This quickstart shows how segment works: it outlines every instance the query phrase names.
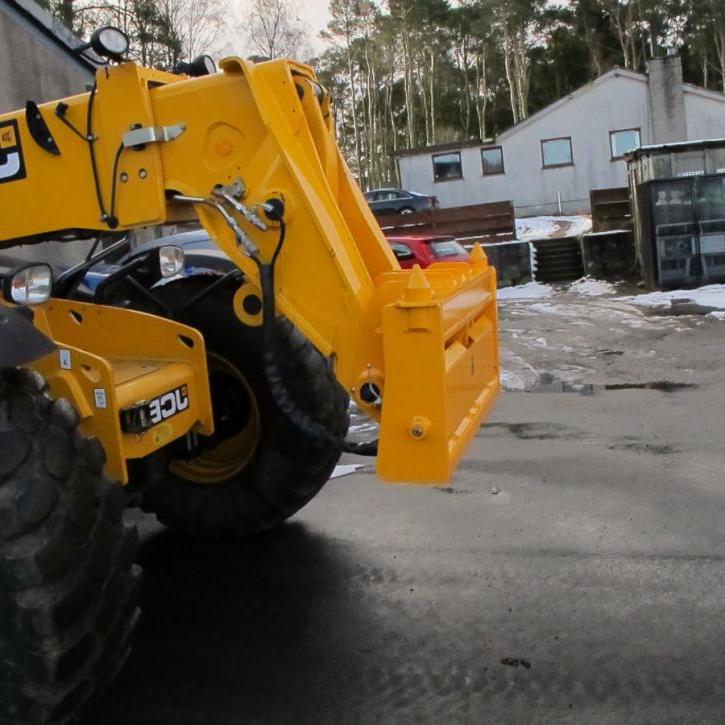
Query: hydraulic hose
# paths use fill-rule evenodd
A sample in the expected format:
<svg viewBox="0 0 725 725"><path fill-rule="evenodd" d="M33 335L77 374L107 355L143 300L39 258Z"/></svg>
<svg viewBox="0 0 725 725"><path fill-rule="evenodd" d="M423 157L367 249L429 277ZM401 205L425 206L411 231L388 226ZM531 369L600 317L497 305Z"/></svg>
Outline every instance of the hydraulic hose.
<svg viewBox="0 0 725 725"><path fill-rule="evenodd" d="M272 216L268 211L268 216L280 223L280 237L270 263L264 263L257 257L252 257L258 267L262 294L263 330L263 357L265 374L273 399L287 419L313 443L340 446L343 451L360 455L377 456L377 440L363 443L346 442L342 436L336 437L299 407L291 396L285 383L277 359L275 324L276 310L274 276L275 264L284 244L286 231L285 224L280 213Z"/></svg>

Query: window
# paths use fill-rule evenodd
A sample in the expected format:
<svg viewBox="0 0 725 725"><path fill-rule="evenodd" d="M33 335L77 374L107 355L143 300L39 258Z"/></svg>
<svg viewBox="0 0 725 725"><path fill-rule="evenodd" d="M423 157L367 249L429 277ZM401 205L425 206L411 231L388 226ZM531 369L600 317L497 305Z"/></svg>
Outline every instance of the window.
<svg viewBox="0 0 725 725"><path fill-rule="evenodd" d="M573 165L573 161L571 141L571 137L565 137L561 138L551 139L541 141L543 166L544 168L551 167L556 167L569 165Z"/></svg>
<svg viewBox="0 0 725 725"><path fill-rule="evenodd" d="M377 201L387 201L400 199L407 198L407 196L395 190L382 190L378 192Z"/></svg>
<svg viewBox="0 0 725 725"><path fill-rule="evenodd" d="M454 240L433 240L429 245L435 257L437 258L456 257L467 256L467 251L460 243Z"/></svg>
<svg viewBox="0 0 725 725"><path fill-rule="evenodd" d="M463 177L460 151L451 153L439 154L432 157L433 162L434 178L435 182L456 179L460 179Z"/></svg>
<svg viewBox="0 0 725 725"><path fill-rule="evenodd" d="M640 128L632 129L614 131L610 131L610 142L611 156L612 160L620 159L628 153L640 147L641 143L640 138Z"/></svg>
<svg viewBox="0 0 725 725"><path fill-rule="evenodd" d="M391 242L390 246L395 256L399 261L403 261L413 259L414 257L413 253L407 245L400 243L395 243Z"/></svg>
<svg viewBox="0 0 725 725"><path fill-rule="evenodd" d="M487 175L504 174L504 165L502 147L497 146L481 149L482 165L482 171L483 175Z"/></svg>

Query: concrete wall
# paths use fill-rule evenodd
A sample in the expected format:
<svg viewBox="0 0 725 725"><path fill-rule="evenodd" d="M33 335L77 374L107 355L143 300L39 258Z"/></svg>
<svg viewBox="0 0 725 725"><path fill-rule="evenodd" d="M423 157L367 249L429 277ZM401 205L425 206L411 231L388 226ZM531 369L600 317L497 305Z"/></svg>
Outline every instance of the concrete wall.
<svg viewBox="0 0 725 725"><path fill-rule="evenodd" d="M87 83L93 80L93 72L45 33L39 24L54 28L53 20L38 7L25 0L18 7L15 2L0 1L0 114L23 107L28 99L43 102L83 92ZM88 242L44 243L13 248L12 253L27 259L50 262L56 264L71 264L80 260L89 246ZM23 6L33 13L34 20L29 19L22 11Z"/></svg>
<svg viewBox="0 0 725 725"><path fill-rule="evenodd" d="M86 83L92 81L93 74L86 66L50 38L33 22L26 17L14 4L0 0L0 66L3 70L0 76L0 114L25 106L26 100L31 99L39 102L48 101L84 91Z"/></svg>
<svg viewBox="0 0 725 725"><path fill-rule="evenodd" d="M486 177L482 173L480 146L460 148L464 179L434 181L431 150L399 158L402 187L437 196L442 206L447 207L512 199L518 216L558 213L557 193L561 195L563 213L589 212L589 190L627 186L626 162L611 159L609 131L639 128L642 145L654 143L647 76L620 70L603 77L514 127L497 138L494 144L503 147L505 174ZM687 139L725 138L725 95L684 85L684 117L677 121L676 130L684 125ZM571 136L574 166L542 168L541 139Z"/></svg>

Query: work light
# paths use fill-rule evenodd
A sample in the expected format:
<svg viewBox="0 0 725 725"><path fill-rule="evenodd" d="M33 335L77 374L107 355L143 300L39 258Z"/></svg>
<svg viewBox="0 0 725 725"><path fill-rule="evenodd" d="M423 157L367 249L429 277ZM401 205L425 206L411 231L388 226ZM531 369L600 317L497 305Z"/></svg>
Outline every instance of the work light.
<svg viewBox="0 0 725 725"><path fill-rule="evenodd" d="M35 305L45 302L50 298L52 289L52 272L50 266L42 263L25 267L16 272L9 279L6 289L6 298L17 304L24 305Z"/></svg>
<svg viewBox="0 0 725 725"><path fill-rule="evenodd" d="M181 272L184 267L184 253L183 248L173 245L160 246L158 251L159 259L159 267L161 276L165 278L172 277Z"/></svg>
<svg viewBox="0 0 725 725"><path fill-rule="evenodd" d="M84 44L76 49L80 52L90 48L99 56L115 60L119 60L127 53L129 46L129 39L120 29L110 26L106 26L97 30L92 34L89 42Z"/></svg>

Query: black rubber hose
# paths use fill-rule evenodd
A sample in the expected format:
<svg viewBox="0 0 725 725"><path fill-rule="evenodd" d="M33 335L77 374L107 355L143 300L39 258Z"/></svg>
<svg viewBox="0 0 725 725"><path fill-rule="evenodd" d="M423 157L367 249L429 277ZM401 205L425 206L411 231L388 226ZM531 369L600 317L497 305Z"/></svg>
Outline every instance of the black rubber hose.
<svg viewBox="0 0 725 725"><path fill-rule="evenodd" d="M265 374L273 399L287 419L312 442L327 443L342 447L343 451L360 455L373 456L377 455L378 441L355 443L345 441L343 437L335 437L326 428L315 421L297 405L289 393L277 361L275 330L276 305L275 300L274 273L275 264L285 241L285 222L279 215L280 229L280 237L270 263L266 264L256 257L252 258L258 267L262 294L263 330L263 357Z"/></svg>

